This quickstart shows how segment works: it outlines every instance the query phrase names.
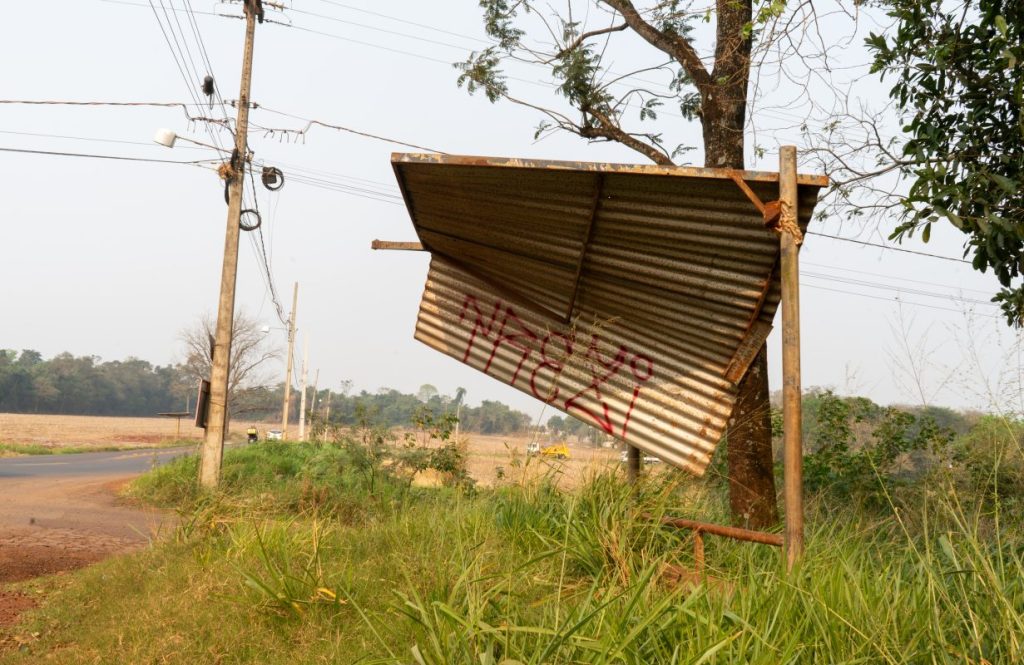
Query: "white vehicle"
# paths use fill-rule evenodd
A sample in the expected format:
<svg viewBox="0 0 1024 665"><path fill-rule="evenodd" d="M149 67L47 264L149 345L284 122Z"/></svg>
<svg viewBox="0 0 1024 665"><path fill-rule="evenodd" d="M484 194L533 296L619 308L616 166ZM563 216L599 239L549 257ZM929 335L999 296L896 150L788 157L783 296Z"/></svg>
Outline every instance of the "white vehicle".
<svg viewBox="0 0 1024 665"><path fill-rule="evenodd" d="M271 441L273 440L278 441L283 440L283 432L280 430L268 430L266 433L266 440Z"/></svg>
<svg viewBox="0 0 1024 665"><path fill-rule="evenodd" d="M642 458L644 464L647 465L658 464L663 463L661 459L655 456L651 455L643 455ZM620 454L620 462L625 464L628 460L628 452L624 449Z"/></svg>
<svg viewBox="0 0 1024 665"><path fill-rule="evenodd" d="M533 441L528 444L526 448L526 453L529 457L540 453L541 449L539 442Z"/></svg>

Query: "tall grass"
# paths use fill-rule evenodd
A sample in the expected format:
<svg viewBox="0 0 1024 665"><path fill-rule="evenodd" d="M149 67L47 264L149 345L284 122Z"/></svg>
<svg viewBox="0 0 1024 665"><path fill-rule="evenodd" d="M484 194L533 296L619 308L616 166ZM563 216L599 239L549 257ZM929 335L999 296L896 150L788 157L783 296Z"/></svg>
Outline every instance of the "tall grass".
<svg viewBox="0 0 1024 665"><path fill-rule="evenodd" d="M889 496L887 510L870 511L851 501L840 505L824 496L809 502L807 554L797 571L784 573L777 549L707 536L707 575L681 581L667 572L692 565L690 535L654 526L644 513L723 520L724 508L706 486L668 472L630 489L612 472L597 475L576 492L564 493L545 480L472 493L457 489L417 490L381 466L372 480L345 446L262 445L226 454L223 492L203 495L194 487L194 461L181 461L145 476L134 487L138 497L183 506L183 521L174 539L142 554L100 564L63 586L24 630L42 632L41 640L11 662L33 662L47 651L63 662L319 662L494 665L557 663L1024 663L1024 520L989 500L965 495L953 481L916 491L913 502Z"/></svg>

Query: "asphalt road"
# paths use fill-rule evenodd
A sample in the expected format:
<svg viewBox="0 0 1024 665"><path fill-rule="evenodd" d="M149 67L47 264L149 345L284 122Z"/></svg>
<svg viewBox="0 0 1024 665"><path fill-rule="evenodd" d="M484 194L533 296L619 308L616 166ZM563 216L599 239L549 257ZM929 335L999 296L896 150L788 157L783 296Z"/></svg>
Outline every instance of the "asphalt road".
<svg viewBox="0 0 1024 665"><path fill-rule="evenodd" d="M0 494L3 490L2 479L12 479L74 477L79 478L125 476L137 475L184 455L191 454L197 449L193 446L176 448L142 449L110 452L82 453L59 455L46 455L0 458Z"/></svg>

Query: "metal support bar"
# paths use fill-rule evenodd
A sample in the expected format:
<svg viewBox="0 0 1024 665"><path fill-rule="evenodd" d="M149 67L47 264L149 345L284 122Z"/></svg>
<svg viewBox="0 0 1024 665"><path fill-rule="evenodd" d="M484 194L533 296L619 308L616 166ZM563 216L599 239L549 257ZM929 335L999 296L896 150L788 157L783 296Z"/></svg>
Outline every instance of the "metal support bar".
<svg viewBox="0 0 1024 665"><path fill-rule="evenodd" d="M677 528L688 529L744 541L779 547L783 547L784 541L782 535L717 524L685 519L668 517L662 517L659 521L661 525ZM650 514L644 517L651 518Z"/></svg>
<svg viewBox="0 0 1024 665"><path fill-rule="evenodd" d="M785 554L787 570L792 570L802 556L804 548L804 528L802 471L801 390L799 288L798 237L787 229L796 225L798 196L797 189L797 158L795 146L782 146L780 150L780 196L782 220L780 224L781 272L782 344L784 457Z"/></svg>
<svg viewBox="0 0 1024 665"><path fill-rule="evenodd" d="M600 207L604 184L604 177L603 173L597 173L595 180L595 185L592 205L575 272L573 288L566 312L563 320L566 324L570 323L577 300L582 279L582 275L586 254L592 241L596 218Z"/></svg>
<svg viewBox="0 0 1024 665"><path fill-rule="evenodd" d="M769 227L774 227L779 220L781 209L780 201L771 201L767 203L762 202L754 191L749 186L739 171L729 169L727 173L729 177L741 190L762 215L765 225Z"/></svg>
<svg viewBox="0 0 1024 665"><path fill-rule="evenodd" d="M424 248L421 242L392 241L380 240L374 239L371 244L371 249L376 250L390 250L413 251L423 251Z"/></svg>

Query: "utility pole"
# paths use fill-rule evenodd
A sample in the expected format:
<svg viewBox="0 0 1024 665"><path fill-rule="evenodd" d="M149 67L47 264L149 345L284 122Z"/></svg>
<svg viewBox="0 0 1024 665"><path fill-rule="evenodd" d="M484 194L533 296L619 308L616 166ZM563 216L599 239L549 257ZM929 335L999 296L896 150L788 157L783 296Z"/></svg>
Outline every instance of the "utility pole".
<svg viewBox="0 0 1024 665"><path fill-rule="evenodd" d="M325 411L324 422L323 440L325 443L327 439L327 435L329 424L330 411L331 403L331 392L328 388L326 399L326 407Z"/></svg>
<svg viewBox="0 0 1024 665"><path fill-rule="evenodd" d="M248 149L247 135L255 26L258 15L261 21L263 13L261 0L246 0L244 6L246 25L239 99L235 132L235 145L226 177L228 188L228 210L219 302L210 380L209 407L200 467L200 484L206 487L215 487L219 484L226 425L229 369L236 287L242 196Z"/></svg>
<svg viewBox="0 0 1024 665"><path fill-rule="evenodd" d="M317 391L319 375L319 369L317 369L315 373L314 380L312 387L312 391L311 404L309 409L310 417L310 427L311 435L315 427L315 416L317 404Z"/></svg>
<svg viewBox="0 0 1024 665"><path fill-rule="evenodd" d="M307 394L308 362L308 335L304 335L304 344L301 386L302 393L300 399L299 426L299 441L305 441L305 411Z"/></svg>
<svg viewBox="0 0 1024 665"><path fill-rule="evenodd" d="M292 309L289 321L288 342L288 346L284 392L282 420L282 440L287 440L288 436L288 424L290 400L291 377L293 366L293 355L296 324L296 312L297 304L298 282L294 284Z"/></svg>

